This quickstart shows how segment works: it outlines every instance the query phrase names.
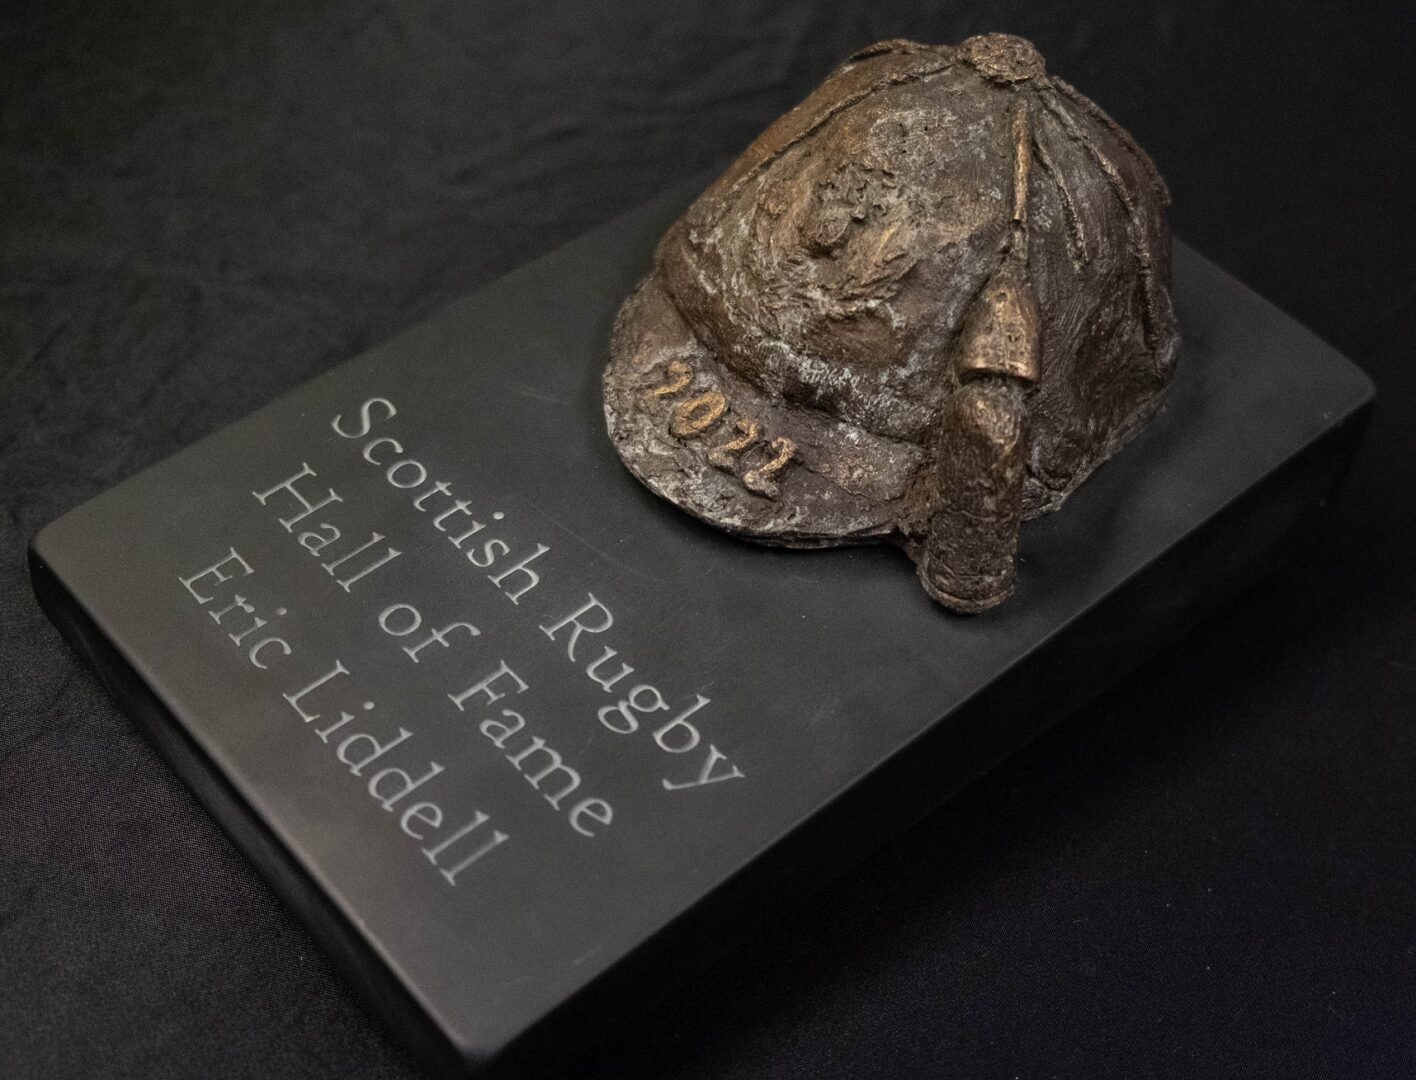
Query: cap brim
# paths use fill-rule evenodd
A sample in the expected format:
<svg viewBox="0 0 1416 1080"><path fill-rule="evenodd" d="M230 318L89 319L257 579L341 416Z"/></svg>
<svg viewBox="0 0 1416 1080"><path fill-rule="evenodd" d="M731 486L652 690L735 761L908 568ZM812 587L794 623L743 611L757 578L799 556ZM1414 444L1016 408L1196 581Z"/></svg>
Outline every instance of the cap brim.
<svg viewBox="0 0 1416 1080"><path fill-rule="evenodd" d="M692 331L655 273L646 278L625 302L617 318L602 388L609 435L630 471L656 494L715 526L761 541L796 546L822 546L884 537L901 529L909 485L918 471L923 452L917 446L879 436L811 408L774 400L727 368ZM699 433L680 437L670 430L676 408L712 390L722 394L727 404L720 418ZM785 438L794 446L789 462L769 477L778 490L774 496L750 489L744 479L754 469L760 474L781 452ZM723 449L725 443L741 438L754 421L758 435L742 450ZM691 374L681 389L665 389L685 380L668 377L673 362L682 361Z"/></svg>

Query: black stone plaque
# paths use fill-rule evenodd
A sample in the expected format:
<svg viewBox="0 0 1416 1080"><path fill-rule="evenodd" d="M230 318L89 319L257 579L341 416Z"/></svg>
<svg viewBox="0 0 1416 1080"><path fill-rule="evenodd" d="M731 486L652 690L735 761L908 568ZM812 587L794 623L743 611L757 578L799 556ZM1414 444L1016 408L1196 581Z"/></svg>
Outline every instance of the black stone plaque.
<svg viewBox="0 0 1416 1080"><path fill-rule="evenodd" d="M621 466L605 434L598 387L614 310L647 265L654 240L693 192L685 188L585 236L73 511L35 538L30 561L45 610L415 1053L447 1072L526 1072L571 1053L605 1025L632 1013L751 923L751 915L884 840L1075 707L1253 578L1281 541L1306 527L1339 478L1372 395L1369 381L1329 348L1184 246L1176 247L1175 283L1185 347L1165 412L1055 513L1024 526L1019 590L1007 605L982 617L951 616L923 595L904 556L889 548L790 553L735 541L656 499Z"/></svg>

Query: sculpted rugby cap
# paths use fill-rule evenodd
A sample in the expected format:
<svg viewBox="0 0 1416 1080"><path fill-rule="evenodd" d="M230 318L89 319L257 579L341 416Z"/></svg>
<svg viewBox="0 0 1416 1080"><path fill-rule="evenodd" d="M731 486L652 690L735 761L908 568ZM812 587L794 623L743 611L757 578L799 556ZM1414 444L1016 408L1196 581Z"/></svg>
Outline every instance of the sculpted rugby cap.
<svg viewBox="0 0 1416 1080"><path fill-rule="evenodd" d="M752 540L797 547L891 539L909 553L930 596L959 611L980 611L1011 593L1019 522L1057 507L1083 479L1127 441L1161 402L1178 348L1169 284L1167 191L1149 159L1124 130L1067 83L1048 74L1037 51L1021 38L991 33L951 47L887 41L854 54L803 102L772 124L670 227L657 247L653 270L625 302L616 321L603 388L609 433L628 468L656 493L709 523Z"/></svg>

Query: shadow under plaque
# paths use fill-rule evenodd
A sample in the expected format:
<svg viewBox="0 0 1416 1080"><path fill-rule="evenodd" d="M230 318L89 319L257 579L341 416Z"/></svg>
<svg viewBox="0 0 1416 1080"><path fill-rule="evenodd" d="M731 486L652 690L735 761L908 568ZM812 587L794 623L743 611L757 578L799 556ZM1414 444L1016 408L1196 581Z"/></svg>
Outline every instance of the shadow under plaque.
<svg viewBox="0 0 1416 1080"><path fill-rule="evenodd" d="M748 926L752 910L844 868L1086 700L1252 580L1283 540L1303 530L1337 484L1373 395L1370 382L1341 356L1185 246L1175 245L1174 288L1185 342L1167 405L1134 442L1084 484L1059 512L1024 525L1017 594L986 616L955 617L925 597L905 556L888 547L793 553L746 544L701 524L644 490L619 462L605 433L598 386L616 307L648 266L654 241L701 185L680 188L554 252L87 503L40 532L31 548L32 577L43 608L415 1055L446 1073L525 1073L576 1052L612 1019L630 1015Z"/></svg>

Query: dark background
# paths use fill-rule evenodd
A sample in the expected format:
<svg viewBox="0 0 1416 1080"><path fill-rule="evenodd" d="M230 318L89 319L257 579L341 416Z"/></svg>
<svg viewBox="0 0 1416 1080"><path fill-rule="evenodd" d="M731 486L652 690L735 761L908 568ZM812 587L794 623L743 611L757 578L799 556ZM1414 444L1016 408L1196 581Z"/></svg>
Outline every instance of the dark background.
<svg viewBox="0 0 1416 1080"><path fill-rule="evenodd" d="M1411 4L1049 3L592 3L151 0L112 4L11 0L0 15L0 1025L0 1077L412 1077L416 1072L36 610L22 564L27 537L67 509L481 284L735 151L857 46L893 35L943 42L998 28L1031 36L1055 70L1102 103L1148 147L1173 188L1175 231L1349 354L1378 381L1379 410L1329 532L1317 547L812 901L774 916L766 931L567 1071L573 1077L1416 1077L1416 563L1413 554L1413 260Z"/></svg>

